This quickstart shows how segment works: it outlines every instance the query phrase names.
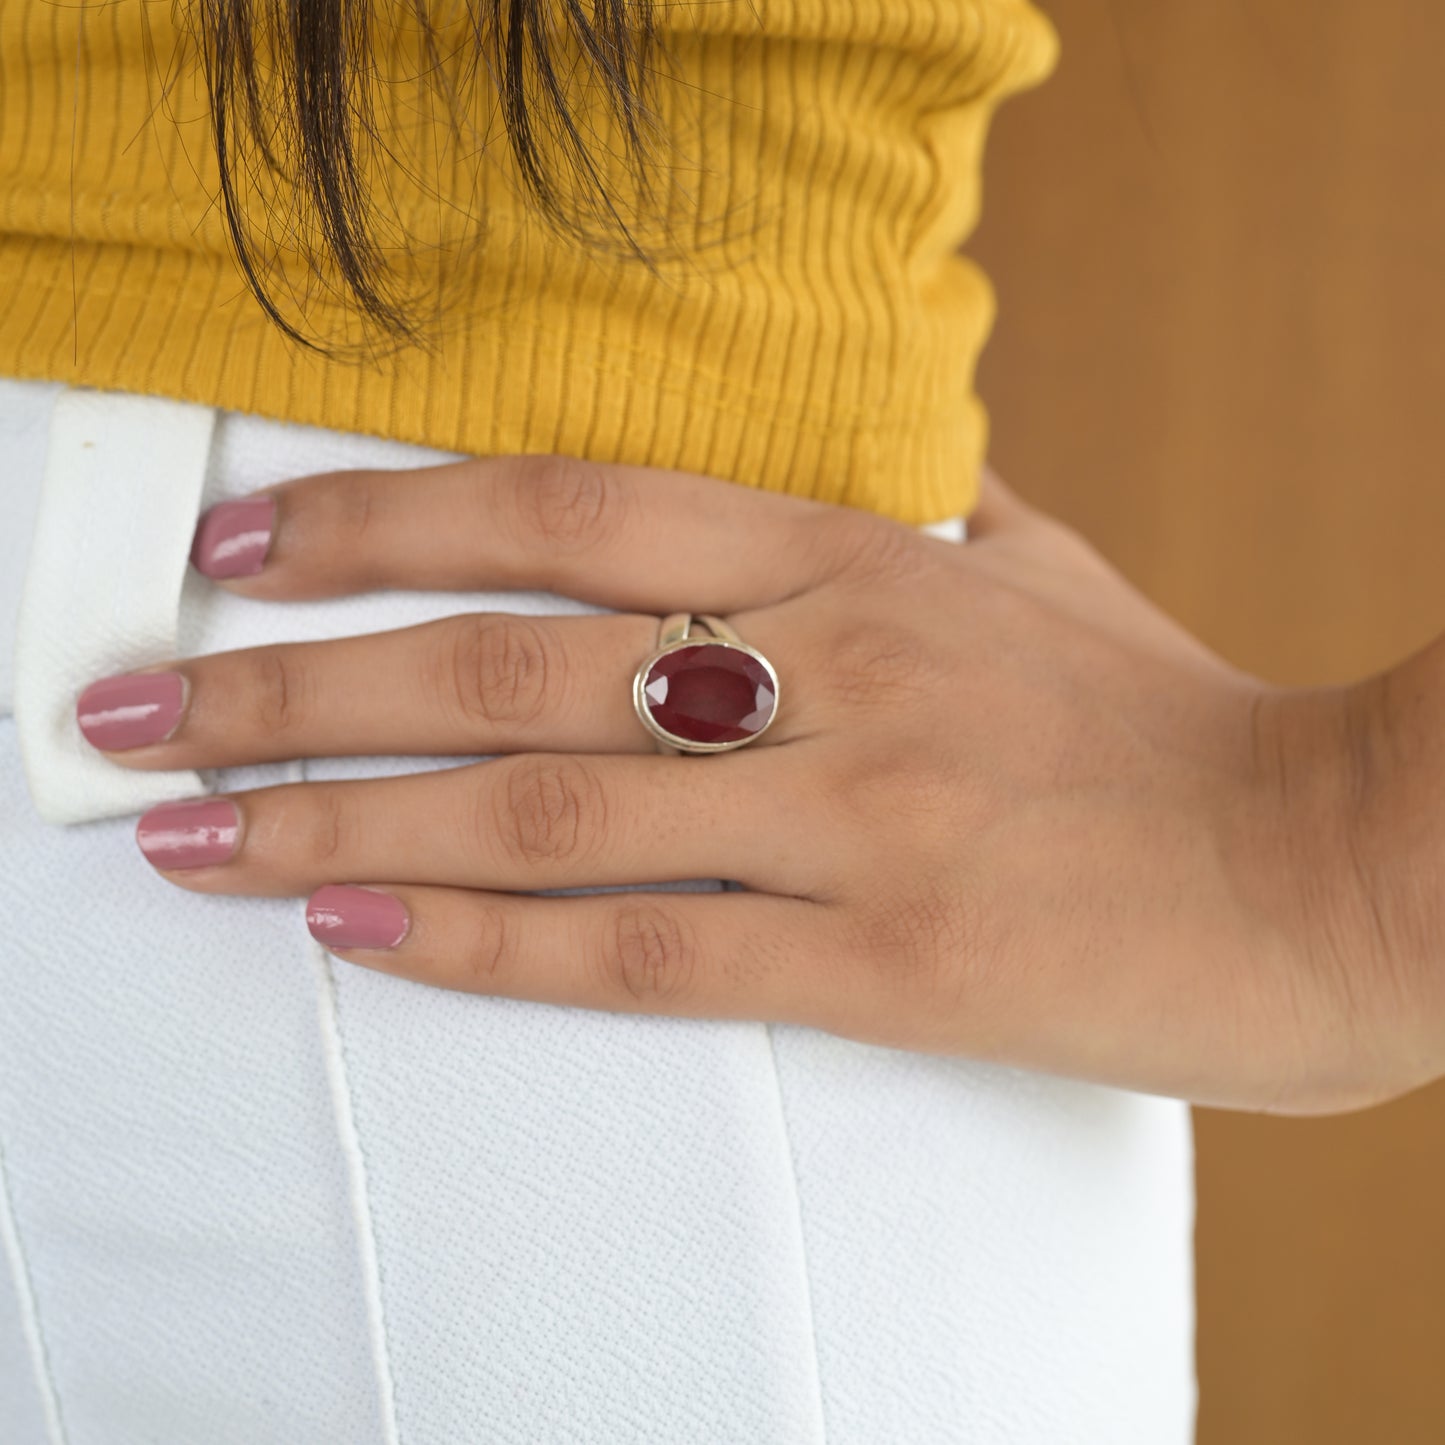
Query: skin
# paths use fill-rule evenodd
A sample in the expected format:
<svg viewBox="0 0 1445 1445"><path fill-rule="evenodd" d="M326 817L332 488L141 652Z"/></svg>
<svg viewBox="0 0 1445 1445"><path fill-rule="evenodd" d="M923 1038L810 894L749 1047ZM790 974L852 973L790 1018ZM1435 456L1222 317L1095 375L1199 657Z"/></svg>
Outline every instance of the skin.
<svg viewBox="0 0 1445 1445"><path fill-rule="evenodd" d="M274 487L279 521L260 574L220 585L258 599L302 599L383 588L543 588L618 609L615 615L550 620L481 613L369 637L237 651L165 664L186 676L188 710L166 742L109 755L125 768L194 768L346 754L501 754L490 761L415 777L275 786L232 795L244 822L232 861L162 875L197 892L304 897L323 884L362 883L399 897L412 922L397 948L337 951L350 962L443 987L599 1009L799 1022L874 1044L987 1059L1227 1107L1302 1113L1358 1108L1445 1073L1445 995L1439 893L1445 826L1425 784L1445 776L1438 721L1445 709L1445 668L1434 651L1349 689L1282 691L1231 668L1144 600L1077 535L1022 503L991 475L962 548L867 514L696 477L553 458L499 458L411 471L332 473ZM631 708L630 677L655 644L658 615L677 610L721 613L779 669L783 706L757 743L713 759L659 755ZM744 892L528 898L532 890L690 878L736 879Z"/></svg>

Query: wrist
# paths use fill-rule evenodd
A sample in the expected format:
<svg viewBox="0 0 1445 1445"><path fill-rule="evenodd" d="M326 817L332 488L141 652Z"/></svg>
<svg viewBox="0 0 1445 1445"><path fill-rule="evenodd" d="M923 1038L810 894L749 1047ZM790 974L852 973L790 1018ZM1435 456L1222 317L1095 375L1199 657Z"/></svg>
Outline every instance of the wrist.
<svg viewBox="0 0 1445 1445"><path fill-rule="evenodd" d="M1445 655L1422 656L1350 687L1266 692L1255 708L1252 787L1263 805L1256 815L1265 844L1261 875L1278 904L1288 951L1314 1038L1309 1082L1285 1112L1330 1112L1382 1102L1445 1074L1445 777L1445 750L1430 719L1445 717Z"/></svg>
<svg viewBox="0 0 1445 1445"><path fill-rule="evenodd" d="M1352 805L1345 819L1354 859L1355 885L1363 896L1374 947L1374 986L1391 998L1398 1014L1399 1061L1410 1073L1405 1089L1445 1075L1445 642L1444 638L1401 663L1344 691L1352 782Z"/></svg>

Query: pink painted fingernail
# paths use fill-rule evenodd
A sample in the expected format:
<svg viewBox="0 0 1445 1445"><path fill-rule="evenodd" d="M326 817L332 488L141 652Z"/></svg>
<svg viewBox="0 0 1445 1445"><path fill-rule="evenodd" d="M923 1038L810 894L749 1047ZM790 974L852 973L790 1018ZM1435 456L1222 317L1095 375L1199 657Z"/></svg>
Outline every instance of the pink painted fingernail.
<svg viewBox="0 0 1445 1445"><path fill-rule="evenodd" d="M199 518L190 555L191 562L204 576L219 580L257 575L263 568L270 545L275 522L276 502L269 494L217 503Z"/></svg>
<svg viewBox="0 0 1445 1445"><path fill-rule="evenodd" d="M410 918L404 906L395 896L371 889L347 885L326 885L315 892L308 901L306 919L312 936L329 948L391 949L400 944L409 930Z"/></svg>
<svg viewBox="0 0 1445 1445"><path fill-rule="evenodd" d="M239 838L240 818L235 804L226 798L202 798L158 805L141 816L136 829L137 843L149 862L159 869L185 869L224 863L234 855Z"/></svg>
<svg viewBox="0 0 1445 1445"><path fill-rule="evenodd" d="M90 684L77 698L76 713L79 729L90 744L102 750L118 751L160 742L176 728L184 709L184 682L180 673L168 672L117 675Z"/></svg>

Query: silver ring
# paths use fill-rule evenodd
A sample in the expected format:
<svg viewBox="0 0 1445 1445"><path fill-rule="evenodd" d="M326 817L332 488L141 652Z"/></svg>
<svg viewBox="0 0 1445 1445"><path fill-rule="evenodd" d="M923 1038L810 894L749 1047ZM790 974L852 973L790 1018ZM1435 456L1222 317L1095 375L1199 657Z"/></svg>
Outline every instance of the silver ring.
<svg viewBox="0 0 1445 1445"><path fill-rule="evenodd" d="M778 711L779 683L775 668L765 656L742 641L731 626L716 616L675 613L661 619L657 648L640 663L633 680L633 703L638 716L662 752L702 754L730 751L753 742L770 727Z"/></svg>

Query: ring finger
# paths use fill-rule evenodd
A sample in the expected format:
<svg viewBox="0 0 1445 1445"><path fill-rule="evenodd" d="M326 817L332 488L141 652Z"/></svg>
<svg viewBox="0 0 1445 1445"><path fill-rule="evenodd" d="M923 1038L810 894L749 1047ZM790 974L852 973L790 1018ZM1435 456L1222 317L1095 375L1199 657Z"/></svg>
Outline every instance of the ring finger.
<svg viewBox="0 0 1445 1445"><path fill-rule="evenodd" d="M725 878L759 890L799 897L821 896L824 882L816 822L810 824L795 800L784 803L776 749L715 762L685 757L602 757L528 753L436 772L371 780L289 784L157 806L139 819L136 839L149 861L175 883L205 892L298 897L327 882L427 884L508 891Z"/></svg>

